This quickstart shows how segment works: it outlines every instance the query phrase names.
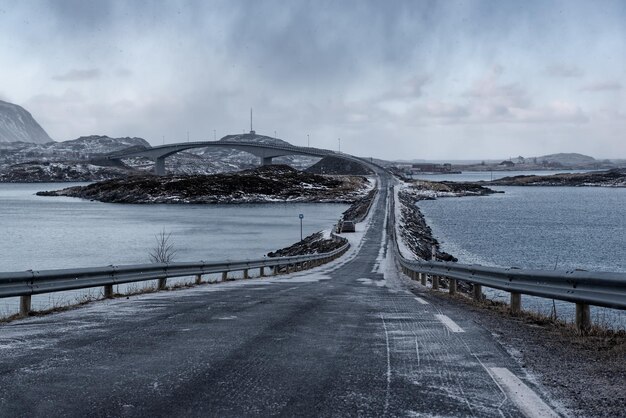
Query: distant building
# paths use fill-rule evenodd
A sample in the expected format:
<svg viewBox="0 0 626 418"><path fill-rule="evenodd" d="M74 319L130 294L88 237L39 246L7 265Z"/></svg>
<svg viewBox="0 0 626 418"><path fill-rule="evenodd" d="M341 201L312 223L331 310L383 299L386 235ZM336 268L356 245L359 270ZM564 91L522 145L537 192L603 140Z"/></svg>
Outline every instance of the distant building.
<svg viewBox="0 0 626 418"><path fill-rule="evenodd" d="M450 172L452 169L452 165L449 163L439 164L425 163L423 164L412 164L411 169L412 172Z"/></svg>
<svg viewBox="0 0 626 418"><path fill-rule="evenodd" d="M514 162L509 160L505 160L499 164L499 166L510 167L516 166Z"/></svg>

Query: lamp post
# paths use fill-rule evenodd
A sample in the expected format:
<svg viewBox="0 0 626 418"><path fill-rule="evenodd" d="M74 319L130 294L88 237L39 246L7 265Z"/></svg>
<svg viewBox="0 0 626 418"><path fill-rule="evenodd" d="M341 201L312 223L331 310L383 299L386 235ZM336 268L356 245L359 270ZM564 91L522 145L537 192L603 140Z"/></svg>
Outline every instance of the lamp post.
<svg viewBox="0 0 626 418"><path fill-rule="evenodd" d="M300 224L300 240L302 243L303 239L303 220L304 216L303 214L299 214Z"/></svg>
<svg viewBox="0 0 626 418"><path fill-rule="evenodd" d="M310 147L310 137L308 133L307 136L307 147Z"/></svg>
<svg viewBox="0 0 626 418"><path fill-rule="evenodd" d="M342 139L338 138L338 152L341 153L341 140Z"/></svg>

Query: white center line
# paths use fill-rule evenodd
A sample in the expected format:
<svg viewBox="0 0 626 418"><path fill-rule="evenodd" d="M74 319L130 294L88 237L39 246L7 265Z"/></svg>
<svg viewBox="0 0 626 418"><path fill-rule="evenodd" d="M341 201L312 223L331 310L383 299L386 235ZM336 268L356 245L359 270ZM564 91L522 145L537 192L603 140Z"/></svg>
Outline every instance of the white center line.
<svg viewBox="0 0 626 418"><path fill-rule="evenodd" d="M419 302L419 303L423 305L427 305L430 303L425 300L419 297L415 297L415 300Z"/></svg>
<svg viewBox="0 0 626 418"><path fill-rule="evenodd" d="M435 317L447 327L450 331L451 332L456 333L460 333L465 332L464 330L451 319L447 316L442 314L436 314Z"/></svg>
<svg viewBox="0 0 626 418"><path fill-rule="evenodd" d="M507 368L491 367L489 369L498 383L499 383L513 403L517 406L524 415L530 418L539 417L558 417L559 415L548 406L542 399Z"/></svg>

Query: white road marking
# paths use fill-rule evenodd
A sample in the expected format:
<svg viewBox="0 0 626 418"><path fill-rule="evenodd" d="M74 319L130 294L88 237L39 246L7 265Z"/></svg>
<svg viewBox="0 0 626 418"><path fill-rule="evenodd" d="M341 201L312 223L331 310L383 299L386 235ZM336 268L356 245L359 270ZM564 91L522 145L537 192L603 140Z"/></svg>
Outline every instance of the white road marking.
<svg viewBox="0 0 626 418"><path fill-rule="evenodd" d="M489 369L495 378L504 390L513 403L519 408L524 415L530 418L539 417L558 417L559 415L548 406L542 399L507 368L495 367L490 367Z"/></svg>
<svg viewBox="0 0 626 418"><path fill-rule="evenodd" d="M456 333L460 333L465 332L464 330L451 319L447 316L442 314L436 314L435 317L447 327L451 332Z"/></svg>
<svg viewBox="0 0 626 418"><path fill-rule="evenodd" d="M427 305L430 303L425 300L419 297L415 297L415 300L419 302L419 303L423 305Z"/></svg>
<svg viewBox="0 0 626 418"><path fill-rule="evenodd" d="M381 320L382 320L385 333L386 340L387 358L387 379L386 396L384 410L384 415L386 415L388 409L390 393L391 375L390 347L388 331L386 325L383 315L381 313Z"/></svg>
<svg viewBox="0 0 626 418"><path fill-rule="evenodd" d="M420 357L419 350L418 339L416 335L415 337L416 352L417 356L417 362L418 368L420 365Z"/></svg>

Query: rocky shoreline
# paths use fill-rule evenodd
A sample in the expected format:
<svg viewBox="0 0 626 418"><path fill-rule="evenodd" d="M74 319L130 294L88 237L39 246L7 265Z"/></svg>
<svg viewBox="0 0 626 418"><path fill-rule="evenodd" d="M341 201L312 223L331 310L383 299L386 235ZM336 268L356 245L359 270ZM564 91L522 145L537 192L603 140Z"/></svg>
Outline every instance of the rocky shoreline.
<svg viewBox="0 0 626 418"><path fill-rule="evenodd" d="M321 230L288 247L277 250L266 255L269 257L281 257L303 255L324 253L333 251L343 246L347 241L347 239L339 236L333 236L326 238Z"/></svg>
<svg viewBox="0 0 626 418"><path fill-rule="evenodd" d="M524 175L509 177L505 177L500 179L482 183L494 186L547 186L586 187L626 187L626 169L612 169L607 171L603 171L582 173L566 173L541 176L535 175Z"/></svg>
<svg viewBox="0 0 626 418"><path fill-rule="evenodd" d="M125 203L142 204L159 203L182 204L200 204L293 202L352 203L361 198L369 191L369 181L363 176L324 176L302 172L285 165L274 165L232 173L208 175L170 175L166 176L140 175L108 180L84 186L69 187L61 190L37 192L38 196L68 196L110 203Z"/></svg>
<svg viewBox="0 0 626 418"><path fill-rule="evenodd" d="M456 257L440 250L439 241L433 236L431 228L427 224L423 215L415 203L421 200L431 200L443 197L484 196L500 192L478 185L471 183L437 182L426 181L413 181L398 191L398 198L400 202L400 208L399 230L401 238L410 250L418 257L425 260L431 260L433 244L436 249L436 259L443 261L457 261Z"/></svg>
<svg viewBox="0 0 626 418"><path fill-rule="evenodd" d="M268 257L278 257L313 254L329 252L339 248L347 242L345 238L337 235L333 235L329 238L325 237L321 230L288 247L272 252L268 253ZM375 187L363 197L355 201L347 210L342 213L342 219L357 222L363 221L367 216L378 191Z"/></svg>

